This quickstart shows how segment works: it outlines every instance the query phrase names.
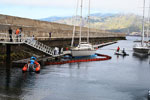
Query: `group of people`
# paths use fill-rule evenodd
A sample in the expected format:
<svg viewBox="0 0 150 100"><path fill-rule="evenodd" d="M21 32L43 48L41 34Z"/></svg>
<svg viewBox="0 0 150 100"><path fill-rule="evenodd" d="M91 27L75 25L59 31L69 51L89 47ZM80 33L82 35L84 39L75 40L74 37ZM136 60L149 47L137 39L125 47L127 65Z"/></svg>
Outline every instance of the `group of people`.
<svg viewBox="0 0 150 100"><path fill-rule="evenodd" d="M125 56L126 55L125 48L123 48L122 52ZM120 47L118 46L116 51L119 52L120 51Z"/></svg>
<svg viewBox="0 0 150 100"><path fill-rule="evenodd" d="M54 50L54 55L62 54L63 52L63 48L61 48L55 47Z"/></svg>
<svg viewBox="0 0 150 100"><path fill-rule="evenodd" d="M21 42L21 40L22 34L21 34L23 30L22 31L22 27L18 28L15 30L16 39L16 42ZM13 38L12 35L13 31L11 27L10 26L8 30L9 34L10 42L13 42ZM49 39L51 39L52 32L49 32ZM32 38L33 38L32 41L34 38L34 34Z"/></svg>
<svg viewBox="0 0 150 100"><path fill-rule="evenodd" d="M17 28L15 32L16 37L16 41L19 42L21 42L21 38L22 28L20 27L21 28ZM10 26L8 31L9 33L10 42L14 42L13 41L12 35L13 31L11 27Z"/></svg>

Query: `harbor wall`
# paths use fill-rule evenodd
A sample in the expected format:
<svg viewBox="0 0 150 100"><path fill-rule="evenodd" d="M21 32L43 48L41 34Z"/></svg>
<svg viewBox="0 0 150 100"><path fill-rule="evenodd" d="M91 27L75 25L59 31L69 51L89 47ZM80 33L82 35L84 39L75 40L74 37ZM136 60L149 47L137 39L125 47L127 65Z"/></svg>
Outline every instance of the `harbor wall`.
<svg viewBox="0 0 150 100"><path fill-rule="evenodd" d="M42 21L38 20L24 18L12 16L4 15L0 14L0 33L8 33L8 29L10 26L13 30L13 32L14 34L16 29L21 27L23 28L23 32L25 35L32 36L34 35L38 40L47 40L45 39L49 38L49 34L51 31L51 38L70 38L72 37L73 27L74 26L62 24L51 22ZM121 33L118 33L110 32L102 30L94 29L90 29L90 36L91 38L100 37L98 38L107 37L125 37L125 34ZM87 35L87 28L85 27L83 28L82 29L82 37L88 36ZM75 37L79 37L79 33L80 28L78 27L76 27Z"/></svg>

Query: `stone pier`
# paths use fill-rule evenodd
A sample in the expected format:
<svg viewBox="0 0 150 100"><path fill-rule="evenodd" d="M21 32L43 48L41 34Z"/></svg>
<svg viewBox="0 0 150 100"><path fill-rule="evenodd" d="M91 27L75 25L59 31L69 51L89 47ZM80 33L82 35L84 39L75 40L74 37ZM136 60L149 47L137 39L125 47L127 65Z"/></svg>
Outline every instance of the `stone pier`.
<svg viewBox="0 0 150 100"><path fill-rule="evenodd" d="M49 38L49 34L51 31L51 37L54 38L71 38L72 36L73 30L73 26L69 25L55 23L53 22L49 22L37 20L30 19L17 17L13 16L4 15L0 14L0 33L8 33L8 29L10 26L13 30L13 34L14 34L16 29L22 27L23 29L23 34L30 36L34 36L33 35L38 39L43 40L47 40L45 39ZM126 36L125 35L124 33L115 33L102 30L94 29L90 29L90 37L93 38L102 38L113 37L117 37L121 38ZM88 36L87 35L87 29L88 28L84 27L82 33L82 37ZM75 37L79 37L79 27L76 27Z"/></svg>

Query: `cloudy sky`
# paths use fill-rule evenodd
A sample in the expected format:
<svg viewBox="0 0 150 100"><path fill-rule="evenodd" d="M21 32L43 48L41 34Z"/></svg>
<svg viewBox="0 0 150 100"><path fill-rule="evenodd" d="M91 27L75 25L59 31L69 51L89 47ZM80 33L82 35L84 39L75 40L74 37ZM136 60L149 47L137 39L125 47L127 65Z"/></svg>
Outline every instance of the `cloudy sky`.
<svg viewBox="0 0 150 100"><path fill-rule="evenodd" d="M42 18L44 18L52 16L72 16L75 14L75 10L77 2L77 0L0 0L0 14L4 14L9 15L23 17L35 19ZM141 14L142 12L143 0L91 0L91 13L130 13ZM88 3L88 0L84 0L84 7L87 7ZM148 7L149 1L150 0L146 0L146 7Z"/></svg>

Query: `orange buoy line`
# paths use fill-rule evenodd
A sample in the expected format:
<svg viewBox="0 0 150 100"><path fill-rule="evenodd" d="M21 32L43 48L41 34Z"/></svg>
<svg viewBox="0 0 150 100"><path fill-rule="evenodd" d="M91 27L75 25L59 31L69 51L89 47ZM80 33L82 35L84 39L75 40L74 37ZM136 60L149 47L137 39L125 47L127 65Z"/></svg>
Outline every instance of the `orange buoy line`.
<svg viewBox="0 0 150 100"><path fill-rule="evenodd" d="M106 57L104 58L98 58L84 59L79 59L73 60L63 61L49 62L44 63L47 65L56 65L70 63L80 62L84 62L97 61L102 61L111 59L111 56L106 55L102 54L96 54L97 56Z"/></svg>

